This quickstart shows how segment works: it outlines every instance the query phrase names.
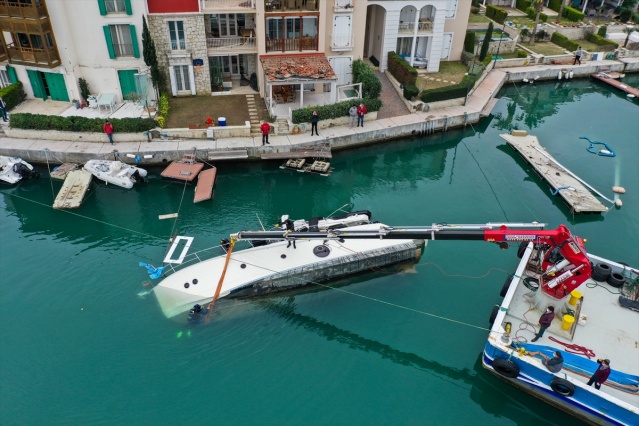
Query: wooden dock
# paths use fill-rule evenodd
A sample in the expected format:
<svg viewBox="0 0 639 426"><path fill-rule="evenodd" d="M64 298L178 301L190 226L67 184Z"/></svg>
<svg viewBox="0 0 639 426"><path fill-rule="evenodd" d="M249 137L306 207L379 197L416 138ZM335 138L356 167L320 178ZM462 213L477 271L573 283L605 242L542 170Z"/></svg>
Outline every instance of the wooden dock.
<svg viewBox="0 0 639 426"><path fill-rule="evenodd" d="M312 158L323 158L327 159L332 157L330 144L324 144L320 145L303 145L291 147L290 151L276 152L265 152L261 154L261 159L289 159Z"/></svg>
<svg viewBox="0 0 639 426"><path fill-rule="evenodd" d="M73 163L65 163L55 168L49 173L52 179L60 180L64 181L66 178L68 173L78 169L80 165Z"/></svg>
<svg viewBox="0 0 639 426"><path fill-rule="evenodd" d="M543 179L547 181L549 185L565 202L573 214L588 213L601 213L608 210L571 172L559 165L545 149L539 143L536 136L527 135L525 131L515 131L510 134L504 134L500 135L508 144L520 154L522 158L532 165L536 173Z"/></svg>
<svg viewBox="0 0 639 426"><path fill-rule="evenodd" d="M198 181L195 189L194 200L194 204L202 201L209 200L213 197L213 193L216 179L216 168L214 167L201 172L200 172L198 176Z"/></svg>
<svg viewBox="0 0 639 426"><path fill-rule="evenodd" d="M639 89L635 88L623 83L617 79L621 77L621 74L617 73L609 73L601 72L592 74L590 76L609 85L613 87L637 98L639 98Z"/></svg>
<svg viewBox="0 0 639 426"><path fill-rule="evenodd" d="M90 185L93 175L85 170L73 170L66 173L66 178L53 204L53 209L68 209L81 207L80 206Z"/></svg>
<svg viewBox="0 0 639 426"><path fill-rule="evenodd" d="M194 154L184 154L182 161L174 161L165 169L161 172L161 176L164 178L182 181L193 182L205 165L197 161L196 163Z"/></svg>

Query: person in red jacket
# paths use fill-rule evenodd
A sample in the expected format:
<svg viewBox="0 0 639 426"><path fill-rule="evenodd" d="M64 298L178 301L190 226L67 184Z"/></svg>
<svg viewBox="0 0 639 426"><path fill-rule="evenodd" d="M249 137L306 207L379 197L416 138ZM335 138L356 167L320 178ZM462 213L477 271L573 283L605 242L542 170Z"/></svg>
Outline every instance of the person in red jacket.
<svg viewBox="0 0 639 426"><path fill-rule="evenodd" d="M363 128L364 121L364 117L367 112L367 110L366 106L362 103L360 103L360 104L357 108L357 112L358 118L357 127L362 126Z"/></svg>
<svg viewBox="0 0 639 426"><path fill-rule="evenodd" d="M104 131L107 135L110 143L114 146L113 138L114 128L112 123L108 120L106 120L103 126Z"/></svg>
<svg viewBox="0 0 639 426"><path fill-rule="evenodd" d="M608 378L610 374L611 370L609 366L611 362L607 359L598 359L597 362L600 366L598 368L589 380L587 384L590 387L594 382L596 390L599 390L601 386Z"/></svg>
<svg viewBox="0 0 639 426"><path fill-rule="evenodd" d="M540 328L539 331L532 340L532 342L536 342L540 338L543 336L545 330L551 325L554 318L554 306L548 306L546 313L542 314L539 320L539 324Z"/></svg>
<svg viewBox="0 0 639 426"><path fill-rule="evenodd" d="M269 144L268 137L270 130L270 125L265 121L264 120L260 127L262 134L262 145Z"/></svg>

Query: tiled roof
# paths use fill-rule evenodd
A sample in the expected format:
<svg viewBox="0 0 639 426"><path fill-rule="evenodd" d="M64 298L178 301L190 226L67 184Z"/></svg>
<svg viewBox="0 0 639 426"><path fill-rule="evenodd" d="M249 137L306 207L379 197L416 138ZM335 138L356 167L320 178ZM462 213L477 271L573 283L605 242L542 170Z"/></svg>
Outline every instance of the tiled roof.
<svg viewBox="0 0 639 426"><path fill-rule="evenodd" d="M312 55L273 55L260 57L265 74L268 81L277 81L314 80L338 80L325 55L323 54L314 54Z"/></svg>

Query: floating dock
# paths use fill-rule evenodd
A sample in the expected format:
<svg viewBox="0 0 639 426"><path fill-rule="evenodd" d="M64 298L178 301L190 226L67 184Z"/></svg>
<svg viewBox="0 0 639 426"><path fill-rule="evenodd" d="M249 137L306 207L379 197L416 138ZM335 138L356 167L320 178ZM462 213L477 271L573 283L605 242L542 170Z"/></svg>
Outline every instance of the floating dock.
<svg viewBox="0 0 639 426"><path fill-rule="evenodd" d="M93 175L85 170L73 170L66 173L66 178L53 204L53 209L65 209L78 208L83 201L92 179Z"/></svg>
<svg viewBox="0 0 639 426"><path fill-rule="evenodd" d="M524 131L515 130L510 134L504 134L500 135L508 144L520 154L522 158L532 165L535 171L542 179L546 180L553 191L560 195L573 214L588 213L601 213L608 210L570 171L559 165L545 149L540 145L536 136L529 135Z"/></svg>
<svg viewBox="0 0 639 426"><path fill-rule="evenodd" d="M198 176L198 181L195 189L194 200L194 204L202 201L209 200L213 197L214 188L216 180L216 168L214 167L201 172L200 172Z"/></svg>
<svg viewBox="0 0 639 426"><path fill-rule="evenodd" d="M193 182L203 168L205 164L195 161L195 155L191 154L184 154L182 160L173 162L165 169L161 172L161 176L164 178L182 181Z"/></svg>
<svg viewBox="0 0 639 426"><path fill-rule="evenodd" d="M68 173L78 169L80 165L73 163L65 163L55 168L49 173L52 179L60 180L64 181L66 178Z"/></svg>
<svg viewBox="0 0 639 426"><path fill-rule="evenodd" d="M634 97L639 98L639 89L629 86L616 79L621 78L621 74L614 72L607 73L603 72L596 73L590 75L592 77L628 94Z"/></svg>
<svg viewBox="0 0 639 426"><path fill-rule="evenodd" d="M261 153L261 159L290 159L313 158L332 158L332 156L330 144L325 144L318 146L293 146L290 151L278 152L267 152Z"/></svg>

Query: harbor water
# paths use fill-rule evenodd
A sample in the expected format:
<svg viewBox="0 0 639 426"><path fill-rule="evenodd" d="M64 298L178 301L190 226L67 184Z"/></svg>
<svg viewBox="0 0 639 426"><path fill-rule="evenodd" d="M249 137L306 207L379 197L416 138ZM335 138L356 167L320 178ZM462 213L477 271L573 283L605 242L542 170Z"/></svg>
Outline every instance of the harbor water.
<svg viewBox="0 0 639 426"><path fill-rule="evenodd" d="M639 266L639 213L639 103L592 80L507 84L491 116L464 129L334 153L331 177L280 170L278 162L220 163L214 200L193 205L193 188L161 181L158 169L151 169L149 182L126 191L93 183L87 199L78 210L60 211L50 208L61 183L46 178L0 189L0 269L0 424L153 424L172 425L208 421L216 424L317 425L397 424L562 425L579 423L572 417L504 383L481 368L480 355L489 330L488 318L508 273L516 268L516 249L504 250L486 242L430 241L419 264L378 271L271 297L218 302L210 322L189 328L184 320L166 320L150 291L154 283L137 262L161 265L171 234L195 236L192 251L215 245L232 232L272 225L284 213L295 219L328 214L344 204L373 212L373 218L390 225L429 225L433 223L544 222L553 228L562 223L587 240L586 247L593 254ZM600 215L575 216L498 135L516 128L528 130L562 164L611 199L613 185L626 187L622 206ZM581 136L608 143L618 155L613 158L591 154ZM157 216L178 212L178 219L159 220ZM630 76L625 81L637 88L639 76ZM615 360L613 353L600 355Z"/></svg>

